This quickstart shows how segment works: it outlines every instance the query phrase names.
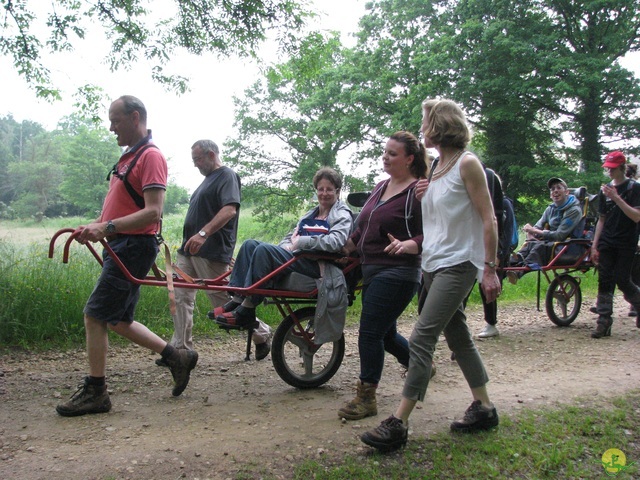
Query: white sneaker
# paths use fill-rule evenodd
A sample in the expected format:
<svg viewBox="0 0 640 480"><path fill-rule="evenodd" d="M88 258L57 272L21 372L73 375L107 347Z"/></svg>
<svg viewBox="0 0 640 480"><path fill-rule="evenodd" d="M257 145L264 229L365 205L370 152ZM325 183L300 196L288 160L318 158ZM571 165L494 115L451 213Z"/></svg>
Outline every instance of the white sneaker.
<svg viewBox="0 0 640 480"><path fill-rule="evenodd" d="M483 330L478 334L478 338L487 338L497 336L499 335L499 331L496 326L488 324L486 324Z"/></svg>

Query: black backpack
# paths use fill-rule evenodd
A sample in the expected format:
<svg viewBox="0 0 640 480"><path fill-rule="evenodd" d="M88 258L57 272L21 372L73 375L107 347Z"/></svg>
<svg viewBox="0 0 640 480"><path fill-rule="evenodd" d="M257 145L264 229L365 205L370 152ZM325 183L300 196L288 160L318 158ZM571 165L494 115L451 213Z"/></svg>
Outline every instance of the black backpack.
<svg viewBox="0 0 640 480"><path fill-rule="evenodd" d="M500 178L497 175L491 168L484 167L485 173L497 223L498 237L498 258L501 265L505 265L509 257L518 245L518 230L512 200L504 194Z"/></svg>

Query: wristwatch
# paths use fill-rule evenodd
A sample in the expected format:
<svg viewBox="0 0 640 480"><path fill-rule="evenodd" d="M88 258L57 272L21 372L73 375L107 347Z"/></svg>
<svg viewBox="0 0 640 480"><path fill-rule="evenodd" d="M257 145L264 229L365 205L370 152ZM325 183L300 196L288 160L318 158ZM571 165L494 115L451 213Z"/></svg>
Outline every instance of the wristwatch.
<svg viewBox="0 0 640 480"><path fill-rule="evenodd" d="M488 262L485 261L484 263L490 268L496 268L497 265L496 264L494 261Z"/></svg>
<svg viewBox="0 0 640 480"><path fill-rule="evenodd" d="M201 237L206 238L207 236L206 232L203 230L199 231L198 233Z"/></svg>
<svg viewBox="0 0 640 480"><path fill-rule="evenodd" d="M107 235L112 235L116 233L116 227L110 219L107 223L105 231Z"/></svg>

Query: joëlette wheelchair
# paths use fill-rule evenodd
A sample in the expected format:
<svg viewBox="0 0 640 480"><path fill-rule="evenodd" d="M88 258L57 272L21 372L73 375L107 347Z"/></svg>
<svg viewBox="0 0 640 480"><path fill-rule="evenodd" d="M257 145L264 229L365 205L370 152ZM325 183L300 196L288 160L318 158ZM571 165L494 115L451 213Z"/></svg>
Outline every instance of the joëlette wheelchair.
<svg viewBox="0 0 640 480"><path fill-rule="evenodd" d="M228 283L230 271L219 277L210 279L192 279L175 272L169 274L154 264L146 278L133 277L110 247L107 241L101 240L102 245L129 281L135 284L168 288L171 295L173 288L187 288L199 290L216 290L244 296L257 295L265 296L265 304L275 305L283 318L275 332L272 340L271 359L276 372L287 384L300 389L314 388L324 384L332 378L341 366L345 351L344 334L337 340L319 345L314 342L315 331L314 327L315 307L318 291L315 280L297 273L284 273L291 264L302 258L335 262L340 260L347 285L348 306L353 304L356 294L361 288L361 274L359 258L323 252L303 251L294 252L295 257L247 288L230 287ZM76 237L74 229L66 228L55 233L50 241L48 257L53 259L55 244L61 235L71 233L64 244L63 263L68 263L70 247ZM368 195L350 194L346 200L354 207L362 207ZM246 354L245 361L250 359L253 327L240 329L247 331ZM85 246L102 266L102 258L91 243ZM273 286L267 287L273 280Z"/></svg>
<svg viewBox="0 0 640 480"><path fill-rule="evenodd" d="M545 278L549 284L545 297L545 309L550 320L558 326L563 327L569 326L577 317L580 311L582 303L582 294L580 285L583 275L594 267L590 257L593 234L597 217L595 208L597 196L588 194L586 187L570 188L571 193L579 200L583 211L583 215L580 223L574 231L579 231L579 238L570 238L565 241L553 243L550 247L550 260L538 270L534 270L526 266L509 266L498 269L505 274L510 271L517 272L526 272L537 271L537 309L540 310L541 290L541 277Z"/></svg>

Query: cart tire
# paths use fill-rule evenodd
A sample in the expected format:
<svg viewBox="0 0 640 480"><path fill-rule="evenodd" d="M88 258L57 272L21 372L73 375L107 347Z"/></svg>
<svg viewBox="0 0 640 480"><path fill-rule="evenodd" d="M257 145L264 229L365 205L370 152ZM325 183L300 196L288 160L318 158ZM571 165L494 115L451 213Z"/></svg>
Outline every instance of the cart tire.
<svg viewBox="0 0 640 480"><path fill-rule="evenodd" d="M302 389L315 388L325 383L333 377L338 370L343 360L345 349L344 335L338 340L321 345L317 350L313 351L299 332L293 319L290 314L280 324L276 330L272 343L272 362L277 373L285 382L294 387ZM313 323L315 314L315 307L305 307L293 312L304 330L313 335L314 331Z"/></svg>
<svg viewBox="0 0 640 480"><path fill-rule="evenodd" d="M582 304L582 295L579 281L575 278L569 275L560 275L553 279L547 290L545 304L548 317L556 325L562 327L567 327L577 318Z"/></svg>

